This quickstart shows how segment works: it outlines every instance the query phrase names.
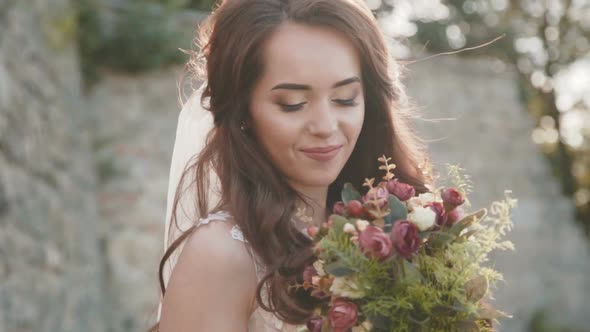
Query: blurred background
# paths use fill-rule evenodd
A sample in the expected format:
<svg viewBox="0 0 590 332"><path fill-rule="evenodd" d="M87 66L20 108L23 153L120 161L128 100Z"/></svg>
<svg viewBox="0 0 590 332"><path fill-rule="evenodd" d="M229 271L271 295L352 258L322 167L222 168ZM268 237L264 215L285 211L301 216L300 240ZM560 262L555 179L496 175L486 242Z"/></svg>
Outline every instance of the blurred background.
<svg viewBox="0 0 590 332"><path fill-rule="evenodd" d="M0 0L0 332L34 331L144 331L155 319L158 300L157 269L163 250L163 230L168 173L179 109L177 84L188 56L178 49L195 49L192 40L197 24L211 11L213 0ZM415 123L428 143L438 169L443 172L445 163L460 164L471 177L475 190L471 197L473 207L487 207L491 201L503 198L503 189L511 189L520 203L514 211L514 229L509 235L517 251L496 253L490 263L504 273L505 281L495 291L495 304L513 314L514 318L502 321L498 331L590 331L590 0L367 0L389 41L395 58L407 65L403 78L421 116Z"/></svg>

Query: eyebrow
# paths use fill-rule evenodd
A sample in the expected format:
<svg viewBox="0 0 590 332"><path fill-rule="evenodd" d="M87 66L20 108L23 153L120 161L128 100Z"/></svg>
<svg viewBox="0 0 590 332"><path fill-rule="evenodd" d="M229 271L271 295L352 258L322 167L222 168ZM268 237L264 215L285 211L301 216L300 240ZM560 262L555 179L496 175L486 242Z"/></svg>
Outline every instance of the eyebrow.
<svg viewBox="0 0 590 332"><path fill-rule="evenodd" d="M275 86L271 89L271 91L279 89L296 90L311 90L311 86L302 84L288 83L282 83ZM360 82L360 79L356 76L349 78L343 80L336 83L332 86L333 89L339 87L353 83L358 82Z"/></svg>

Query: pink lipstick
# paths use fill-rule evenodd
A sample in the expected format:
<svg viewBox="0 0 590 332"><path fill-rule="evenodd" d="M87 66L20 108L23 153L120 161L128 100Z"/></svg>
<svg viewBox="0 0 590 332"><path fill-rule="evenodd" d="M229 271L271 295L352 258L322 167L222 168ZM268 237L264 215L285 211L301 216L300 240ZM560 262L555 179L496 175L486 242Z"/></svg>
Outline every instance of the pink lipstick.
<svg viewBox="0 0 590 332"><path fill-rule="evenodd" d="M342 145L335 145L331 146L321 147L306 148L301 150L306 156L312 159L320 161L328 161L334 158L338 154L342 147Z"/></svg>

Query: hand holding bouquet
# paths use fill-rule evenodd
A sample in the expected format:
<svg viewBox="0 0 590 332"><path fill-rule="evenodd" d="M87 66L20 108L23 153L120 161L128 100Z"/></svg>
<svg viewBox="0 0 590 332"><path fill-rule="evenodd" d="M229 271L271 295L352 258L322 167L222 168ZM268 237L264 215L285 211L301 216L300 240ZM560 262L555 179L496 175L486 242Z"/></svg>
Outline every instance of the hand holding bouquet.
<svg viewBox="0 0 590 332"><path fill-rule="evenodd" d="M321 227L310 226L307 233L313 238L316 261L305 269L303 283L295 285L309 291L318 301L314 315L300 331L320 332L411 331L492 331L491 322L507 315L485 304L484 297L491 297L489 288L502 279L502 274L489 267L483 266L489 252L495 249L513 249L512 243L500 240L512 226L510 210L516 203L507 190L504 201L493 202L489 212L484 208L468 215L463 208L469 205L466 195L468 190L466 179L461 176L458 167L449 167L455 187L434 189L416 196L414 188L395 179L392 170L396 167L384 156L379 159L385 172L384 180L374 185L374 179L365 179L366 194L362 195L351 184L346 184L342 192L342 200L334 205L333 214Z"/></svg>

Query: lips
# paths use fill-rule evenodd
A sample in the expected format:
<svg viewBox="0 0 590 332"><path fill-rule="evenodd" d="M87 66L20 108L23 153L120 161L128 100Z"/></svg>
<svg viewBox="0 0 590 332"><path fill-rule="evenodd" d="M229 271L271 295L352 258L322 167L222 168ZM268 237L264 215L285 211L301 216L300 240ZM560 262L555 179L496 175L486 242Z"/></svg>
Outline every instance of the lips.
<svg viewBox="0 0 590 332"><path fill-rule="evenodd" d="M306 156L317 161L321 161L324 162L328 161L332 159L341 151L342 145L334 145L332 146L322 147L318 147L302 149L301 150Z"/></svg>
<svg viewBox="0 0 590 332"><path fill-rule="evenodd" d="M321 147L317 147L311 148L301 149L301 151L311 153L327 153L340 148L343 146L341 145L331 145L333 146Z"/></svg>

